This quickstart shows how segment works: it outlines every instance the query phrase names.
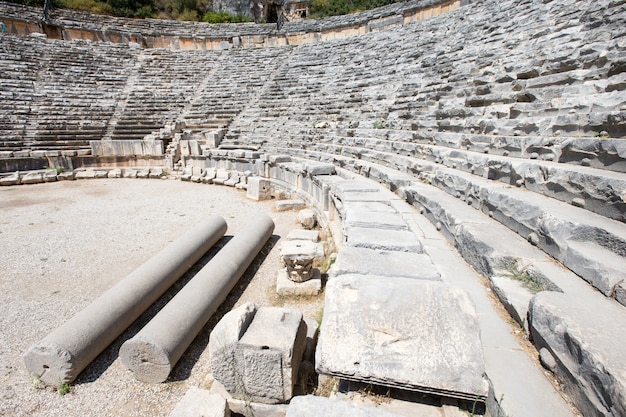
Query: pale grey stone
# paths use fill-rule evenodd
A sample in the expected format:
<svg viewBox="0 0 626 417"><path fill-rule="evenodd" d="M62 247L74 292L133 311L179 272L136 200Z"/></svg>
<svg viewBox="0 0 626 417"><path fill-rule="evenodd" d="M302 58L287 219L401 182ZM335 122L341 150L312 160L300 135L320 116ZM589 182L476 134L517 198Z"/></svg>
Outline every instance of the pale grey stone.
<svg viewBox="0 0 626 417"><path fill-rule="evenodd" d="M297 199L293 199L291 200L280 200L275 203L276 210L279 211L298 210L304 208L307 204L302 200Z"/></svg>
<svg viewBox="0 0 626 417"><path fill-rule="evenodd" d="M20 182L20 176L19 172L15 172L7 176L0 178L0 185L6 186L13 185L18 185Z"/></svg>
<svg viewBox="0 0 626 417"><path fill-rule="evenodd" d="M57 180L61 181L62 180L73 180L75 179L74 172L72 171L66 171L68 172L64 172L57 174Z"/></svg>
<svg viewBox="0 0 626 417"><path fill-rule="evenodd" d="M280 255L286 267L289 279L295 282L304 282L312 278L313 263L317 260L323 259L324 253L322 245L308 240L287 240L281 244Z"/></svg>
<svg viewBox="0 0 626 417"><path fill-rule="evenodd" d="M401 230L408 230L408 227L405 221L399 213L387 213L382 215L378 212L356 209L347 210L344 221L344 227L349 231L353 227L374 228L378 229Z"/></svg>
<svg viewBox="0 0 626 417"><path fill-rule="evenodd" d="M340 400L317 396L310 395L294 397L287 411L286 417L317 417L321 416L328 417L400 417L401 415L382 410L378 408L365 406L359 406Z"/></svg>
<svg viewBox="0 0 626 417"><path fill-rule="evenodd" d="M212 332L209 341L210 361L215 379L220 382L233 397L241 400L271 404L286 402L292 397L298 369L306 344L306 325L302 319L302 315L298 310L273 307L258 307L249 303L226 314Z"/></svg>
<svg viewBox="0 0 626 417"><path fill-rule="evenodd" d="M108 172L108 178L122 178L122 170L118 168L114 169L113 169Z"/></svg>
<svg viewBox="0 0 626 417"><path fill-rule="evenodd" d="M138 176L138 170L134 169L125 169L124 172L124 178L137 178Z"/></svg>
<svg viewBox="0 0 626 417"><path fill-rule="evenodd" d="M620 284L616 286L614 295L616 300L621 304L625 306L626 306L626 282L621 282Z"/></svg>
<svg viewBox="0 0 626 417"><path fill-rule="evenodd" d="M172 411L170 412L169 417L230 417L230 412L226 400L221 396L216 394L212 394L207 390L191 386Z"/></svg>
<svg viewBox="0 0 626 417"><path fill-rule="evenodd" d="M43 174L43 178L44 182L53 182L57 181L57 171L55 170L48 170Z"/></svg>
<svg viewBox="0 0 626 417"><path fill-rule="evenodd" d="M24 184L31 184L42 183L44 182L43 178L43 174L40 172L26 172L21 178L21 183Z"/></svg>
<svg viewBox="0 0 626 417"><path fill-rule="evenodd" d="M224 388L220 382L216 380L211 386L210 392L221 396L226 399L229 408L232 413L240 414L246 417L285 417L288 408L288 404L266 404L247 400L243 400L235 398Z"/></svg>
<svg viewBox="0 0 626 417"><path fill-rule="evenodd" d="M144 179L149 178L150 174L150 168L144 168L140 170L138 170L137 174L137 178L142 178Z"/></svg>
<svg viewBox="0 0 626 417"><path fill-rule="evenodd" d="M478 320L474 306L464 291L440 282L401 278L381 277L371 280L365 275L342 275L327 283L324 315L316 355L316 365L318 372L358 381L427 392L435 392L467 399L486 398L488 391L488 383L484 375L485 369Z"/></svg>
<svg viewBox="0 0 626 417"><path fill-rule="evenodd" d="M239 341L237 349L237 364L243 372L242 379L243 385L240 399L248 399L252 401L264 403L281 403L290 400L293 395L293 389L296 382L299 367L306 344L306 326L300 312L293 309L273 307L259 307L251 323Z"/></svg>
<svg viewBox="0 0 626 417"><path fill-rule="evenodd" d="M276 288L276 293L281 296L314 296L320 294L322 287L321 275L319 269L313 267L308 279L303 282L298 282L291 280L285 267L278 272Z"/></svg>
<svg viewBox="0 0 626 417"><path fill-rule="evenodd" d="M150 178L160 178L164 176L165 175L162 167L156 167L154 168L150 168L148 176Z"/></svg>
<svg viewBox="0 0 626 417"><path fill-rule="evenodd" d="M330 163L319 163L307 161L302 164L304 168L308 174L313 176L320 175L333 175L337 172L335 170L335 165Z"/></svg>
<svg viewBox="0 0 626 417"><path fill-rule="evenodd" d="M544 347L539 350L539 356L541 364L547 369L554 373L556 370L557 363L554 357L548 349Z"/></svg>
<svg viewBox="0 0 626 417"><path fill-rule="evenodd" d="M296 229L289 232L285 240L308 240L314 242L319 242L319 231L315 230L306 230Z"/></svg>
<svg viewBox="0 0 626 417"><path fill-rule="evenodd" d="M330 269L329 274L331 278L346 274L357 274L394 277L400 277L431 280L441 280L440 274L430 258L427 254L392 251L381 251L365 248L351 247L347 246L340 249L335 262Z"/></svg>
<svg viewBox="0 0 626 417"><path fill-rule="evenodd" d="M271 199L271 182L267 179L259 177L249 177L247 182L248 186L246 194L247 197L253 200L261 201L262 200L267 200Z"/></svg>
<svg viewBox="0 0 626 417"><path fill-rule="evenodd" d="M346 238L347 246L366 248L378 250L411 252L418 253L423 253L423 246L415 234L409 231L401 230L394 230L378 229L359 227L351 227Z"/></svg>
<svg viewBox="0 0 626 417"><path fill-rule="evenodd" d="M298 214L298 220L303 227L308 230L313 229L317 223L317 219L315 211L311 209L306 208L299 211Z"/></svg>
<svg viewBox="0 0 626 417"><path fill-rule="evenodd" d="M492 288L498 298L512 318L523 328L528 330L527 315L529 303L533 296L531 292L523 286L520 282L505 276L496 276L490 278Z"/></svg>
<svg viewBox="0 0 626 417"><path fill-rule="evenodd" d="M567 294L552 292L541 292L533 298L530 305L530 329L533 340L538 349L546 348L555 358L557 365L555 373L563 382L564 390L584 415L594 415L611 416L626 415L626 349L626 309L617 303L604 299L599 296L589 297L584 302Z"/></svg>

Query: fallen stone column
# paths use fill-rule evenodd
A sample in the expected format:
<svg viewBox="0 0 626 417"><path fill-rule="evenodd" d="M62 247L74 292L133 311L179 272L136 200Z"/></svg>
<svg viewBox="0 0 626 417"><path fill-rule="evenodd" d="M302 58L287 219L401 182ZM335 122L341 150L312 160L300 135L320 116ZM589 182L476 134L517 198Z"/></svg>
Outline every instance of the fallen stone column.
<svg viewBox="0 0 626 417"><path fill-rule="evenodd" d="M120 350L121 360L134 374L137 379L145 382L158 383L166 380L173 367L196 336L221 304L270 237L274 229L274 224L271 218L264 214L260 214L249 223L244 230L230 241L224 247L138 334L124 343Z"/></svg>
<svg viewBox="0 0 626 417"><path fill-rule="evenodd" d="M26 368L48 385L58 386L73 381L84 368L93 360L169 288L223 236L227 228L225 220L219 216L212 216L204 221L170 244L147 261L42 340L28 349L23 356Z"/></svg>

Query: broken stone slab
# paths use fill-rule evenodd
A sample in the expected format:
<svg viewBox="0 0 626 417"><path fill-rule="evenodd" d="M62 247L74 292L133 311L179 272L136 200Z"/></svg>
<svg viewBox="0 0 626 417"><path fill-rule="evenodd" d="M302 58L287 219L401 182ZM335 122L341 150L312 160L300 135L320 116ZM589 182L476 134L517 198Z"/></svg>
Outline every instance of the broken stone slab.
<svg viewBox="0 0 626 417"><path fill-rule="evenodd" d="M324 253L322 245L306 240L287 240L281 245L280 252L280 256L286 266L289 279L295 282L304 282L310 279L312 276L313 263L317 260L323 259Z"/></svg>
<svg viewBox="0 0 626 417"><path fill-rule="evenodd" d="M24 184L31 184L42 183L44 182L42 173L40 172L27 172L21 179L21 183Z"/></svg>
<svg viewBox="0 0 626 417"><path fill-rule="evenodd" d="M433 263L429 255L421 253L402 252L394 251L381 251L365 248L345 246L339 252L336 259L329 272L330 278L348 274L357 274L393 277L400 277L440 281L441 277L437 269Z"/></svg>
<svg viewBox="0 0 626 417"><path fill-rule="evenodd" d="M150 174L150 168L145 168L143 169L142 169L137 172L137 178L141 178L145 179L149 178Z"/></svg>
<svg viewBox="0 0 626 417"><path fill-rule="evenodd" d="M377 212L366 210L352 209L354 210L346 210L344 222L344 228L349 229L352 227L360 227L395 230L408 230L408 227L405 221L399 213L386 213L384 216Z"/></svg>
<svg viewBox="0 0 626 417"><path fill-rule="evenodd" d="M460 289L441 282L402 278L382 277L371 279L366 275L354 274L337 277L327 283L324 314L316 354L316 368L319 373L361 382L471 400L484 400L487 396L489 388L485 370L478 317L469 296Z"/></svg>
<svg viewBox="0 0 626 417"><path fill-rule="evenodd" d="M303 227L308 230L313 229L317 223L316 214L314 210L307 208L298 211L298 220Z"/></svg>
<svg viewBox="0 0 626 417"><path fill-rule="evenodd" d="M276 288L276 293L281 296L313 296L317 295L321 292L322 286L321 274L318 268L313 268L310 274L310 278L303 282L298 282L291 280L287 268L283 268L278 272Z"/></svg>
<svg viewBox="0 0 626 417"><path fill-rule="evenodd" d="M242 415L245 417L285 417L288 408L288 404L267 404L234 398L224 387L219 381L215 380L211 386L210 392L222 396L227 402L231 413Z"/></svg>
<svg viewBox="0 0 626 417"><path fill-rule="evenodd" d="M290 400L293 395L293 389L297 381L298 370L306 344L306 325L300 312L294 309L271 307L257 307L253 304L249 303L226 314L215 327L209 338L210 361L214 376L235 399L271 404L283 403Z"/></svg>
<svg viewBox="0 0 626 417"><path fill-rule="evenodd" d="M532 340L539 350L546 348L556 360L555 373L563 383L564 390L584 415L605 416L626 416L626 362L626 308L612 300L602 298L599 294L586 298L584 302L567 294L554 292L542 292L533 297L529 306L530 329Z"/></svg>
<svg viewBox="0 0 626 417"><path fill-rule="evenodd" d="M75 180L75 176L73 171L66 171L68 172L64 172L57 174L57 180L61 181L62 180Z"/></svg>
<svg viewBox="0 0 626 417"><path fill-rule="evenodd" d="M177 404L174 409L170 412L169 417L230 417L230 412L226 400L221 396L216 394L212 394L207 390L192 386L191 385L183 397Z"/></svg>
<svg viewBox="0 0 626 417"><path fill-rule="evenodd" d="M292 161L291 156L287 155L269 155L268 158L270 164L285 163L290 162Z"/></svg>
<svg viewBox="0 0 626 417"><path fill-rule="evenodd" d="M294 210L298 210L303 208L307 205L303 200L297 199L291 199L289 200L281 200L276 202L275 205L276 210L280 212L283 211Z"/></svg>
<svg viewBox="0 0 626 417"><path fill-rule="evenodd" d="M320 416L329 417L401 417L401 415L397 414L374 407L351 404L345 401L324 397L309 395L292 398L287 412L286 417L316 417Z"/></svg>
<svg viewBox="0 0 626 417"><path fill-rule="evenodd" d="M240 182L241 178L240 174L237 172L232 172L228 180L224 181L224 183L223 184L227 186L233 187Z"/></svg>
<svg viewBox="0 0 626 417"><path fill-rule="evenodd" d="M364 210L372 212L376 212L380 215L384 215L381 213L397 213L397 210L391 206L389 202L369 201L348 201L343 203L347 213L353 210Z"/></svg>
<svg viewBox="0 0 626 417"><path fill-rule="evenodd" d="M339 195L342 195L346 193L369 193L367 192L377 193L381 190L381 186L371 181L361 180L357 179L355 180L349 180L338 182L332 188L335 193Z"/></svg>
<svg viewBox="0 0 626 417"><path fill-rule="evenodd" d="M303 167L308 174L313 176L320 175L334 175L336 172L335 165L331 163L320 163L308 161L303 162Z"/></svg>
<svg viewBox="0 0 626 417"><path fill-rule="evenodd" d="M165 174L162 167L156 167L154 168L150 168L149 171L148 177L151 178L160 178L164 176Z"/></svg>
<svg viewBox="0 0 626 417"><path fill-rule="evenodd" d="M423 253L423 246L415 234L409 231L401 230L393 230L357 227L351 227L346 237L346 242L347 246L367 248L371 249L389 251L398 251L419 253Z"/></svg>
<svg viewBox="0 0 626 417"><path fill-rule="evenodd" d="M95 179L95 171L90 169L89 170L79 169L80 170L75 170L74 177L74 178L78 180L81 179Z"/></svg>
<svg viewBox="0 0 626 417"><path fill-rule="evenodd" d="M124 172L124 178L137 178L138 176L138 170L132 169L125 169Z"/></svg>
<svg viewBox="0 0 626 417"><path fill-rule="evenodd" d="M57 180L57 171L55 170L49 170L45 172L44 171L43 178L44 182L56 182Z"/></svg>
<svg viewBox="0 0 626 417"><path fill-rule="evenodd" d="M7 176L0 178L0 185L5 186L16 185L20 184L20 174L19 172L15 172Z"/></svg>
<svg viewBox="0 0 626 417"><path fill-rule="evenodd" d="M247 183L248 186L246 194L247 198L258 201L267 200L271 199L271 181L267 179L259 177L249 177Z"/></svg>
<svg viewBox="0 0 626 417"><path fill-rule="evenodd" d="M109 170L107 177L110 178L122 178L122 170L118 168L114 169L113 168L110 172Z"/></svg>
<svg viewBox="0 0 626 417"><path fill-rule="evenodd" d="M315 230L308 230L296 229L289 232L285 240L308 240L314 242L319 242L319 231Z"/></svg>

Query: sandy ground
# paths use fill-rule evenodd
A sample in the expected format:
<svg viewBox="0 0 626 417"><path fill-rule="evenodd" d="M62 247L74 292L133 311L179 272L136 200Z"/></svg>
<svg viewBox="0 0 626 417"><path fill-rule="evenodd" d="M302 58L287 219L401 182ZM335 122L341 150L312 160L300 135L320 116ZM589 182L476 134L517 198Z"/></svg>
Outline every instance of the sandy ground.
<svg viewBox="0 0 626 417"><path fill-rule="evenodd" d="M204 387L206 375L210 373L207 344L210 330L224 312L247 301L253 301L261 305L287 305L299 307L306 316L317 319L321 313L323 296L312 299L279 299L274 290L276 275L281 266L278 252L281 239L291 230L300 228L295 212L274 212L274 201L258 202L248 200L243 192L228 187L187 183L174 180L109 179L73 181L0 188L0 384L0 416L167 416L190 385ZM21 357L23 352L157 252L208 215L221 214L228 223L227 237L235 235L259 210L267 213L275 220L276 228L270 241L221 308L200 333L178 363L165 384L148 384L136 381L118 358L119 347L146 323L183 284L176 285L97 358L73 383L69 394L61 395L55 390L42 387L25 369ZM211 251L198 264L206 263L215 251ZM182 283L191 278L193 271L181 279Z"/></svg>

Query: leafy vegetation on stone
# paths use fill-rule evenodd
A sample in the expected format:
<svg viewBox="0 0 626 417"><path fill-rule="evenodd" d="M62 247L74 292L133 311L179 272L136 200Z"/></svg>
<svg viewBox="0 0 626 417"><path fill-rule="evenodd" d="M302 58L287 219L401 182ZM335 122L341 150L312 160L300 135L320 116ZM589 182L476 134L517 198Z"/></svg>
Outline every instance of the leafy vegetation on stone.
<svg viewBox="0 0 626 417"><path fill-rule="evenodd" d="M235 23L253 21L250 17L243 15L234 15L223 11L213 12L212 7L212 1L208 0L52 0L52 6L56 8L62 8L130 18L150 18L169 19L187 21L201 21L209 23ZM315 18L337 15L342 15L379 7L397 2L393 0L309 0L310 17ZM46 0L7 0L11 2L31 6L43 6Z"/></svg>

